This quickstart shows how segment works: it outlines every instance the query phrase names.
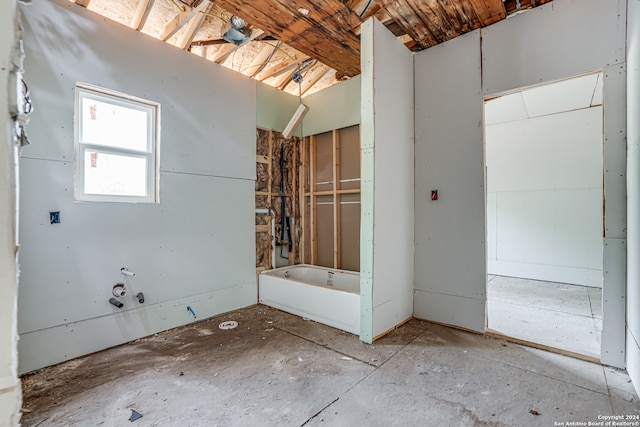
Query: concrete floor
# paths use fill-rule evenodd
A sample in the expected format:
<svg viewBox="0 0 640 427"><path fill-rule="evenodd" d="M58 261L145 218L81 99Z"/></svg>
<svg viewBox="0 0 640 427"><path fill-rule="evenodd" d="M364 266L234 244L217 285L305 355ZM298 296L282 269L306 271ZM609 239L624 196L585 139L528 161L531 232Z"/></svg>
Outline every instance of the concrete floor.
<svg viewBox="0 0 640 427"><path fill-rule="evenodd" d="M501 276L489 276L487 290L488 328L503 335L588 356L599 360L600 356L602 324L602 289L582 286Z"/></svg>
<svg viewBox="0 0 640 427"><path fill-rule="evenodd" d="M371 345L360 342L356 336L263 306L254 306L51 367L24 378L24 426L440 426L552 426L556 422L579 421L598 421L598 416L640 413L640 403L627 376L623 371L413 319ZM229 319L240 323L236 329L220 330L218 324ZM144 416L138 421L128 422L133 408Z"/></svg>

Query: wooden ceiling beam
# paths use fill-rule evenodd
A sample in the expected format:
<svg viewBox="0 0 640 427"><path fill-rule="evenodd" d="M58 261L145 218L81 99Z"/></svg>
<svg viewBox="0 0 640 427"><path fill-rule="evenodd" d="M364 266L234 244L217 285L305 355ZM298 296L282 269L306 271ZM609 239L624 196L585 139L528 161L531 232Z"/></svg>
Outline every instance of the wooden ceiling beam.
<svg viewBox="0 0 640 427"><path fill-rule="evenodd" d="M225 41L225 43L223 44L212 46L212 51L214 47L218 48L211 54L211 57L207 59L209 59L213 62L219 63L217 60L231 51L236 47L232 44ZM226 55L225 60L227 56Z"/></svg>
<svg viewBox="0 0 640 427"><path fill-rule="evenodd" d="M346 5L358 15L363 21L379 12L382 8L380 4L375 0L349 0L345 1Z"/></svg>
<svg viewBox="0 0 640 427"><path fill-rule="evenodd" d="M296 59L289 61L283 61L263 70L254 76L255 80L264 81L272 77L275 77L287 71L292 69L297 68L298 64L302 62L308 58L306 56L299 61Z"/></svg>
<svg viewBox="0 0 640 427"><path fill-rule="evenodd" d="M165 27L160 37L161 40L166 41L170 38L177 32L193 18L198 14L202 13L209 5L210 1L206 0L200 3L196 8L191 9L187 9L177 14Z"/></svg>
<svg viewBox="0 0 640 427"><path fill-rule="evenodd" d="M402 30L416 42L417 48L423 49L450 40L465 33L491 24L507 17L501 0L473 0L444 2L439 0L382 0L384 3L383 7ZM394 34L400 32L396 30Z"/></svg>
<svg viewBox="0 0 640 427"><path fill-rule="evenodd" d="M201 14L200 12L190 20L176 42L176 46L184 50L185 50L189 47L195 36L201 27L205 19L207 13L209 13L213 6L212 2L207 1L203 2L206 6Z"/></svg>
<svg viewBox="0 0 640 427"><path fill-rule="evenodd" d="M231 55L238 50L250 42L261 36L265 32L260 29L253 29L252 33L247 39L239 45L229 44L233 47L229 49L222 55L218 57L215 61L216 63L221 64Z"/></svg>
<svg viewBox="0 0 640 427"><path fill-rule="evenodd" d="M437 44L437 40L421 19L417 16L406 0L383 0L383 7L391 17L416 43L421 50Z"/></svg>
<svg viewBox="0 0 640 427"><path fill-rule="evenodd" d="M225 10L238 16L255 26L264 30L276 38L303 53L351 77L360 73L360 49L358 37L350 31L359 26L362 20L340 0L298 0L294 2L289 0L218 0L217 4Z"/></svg>
<svg viewBox="0 0 640 427"><path fill-rule="evenodd" d="M480 22L480 26L478 28L487 26L506 18L505 8L502 0L468 0L465 2L475 10Z"/></svg>
<svg viewBox="0 0 640 427"><path fill-rule="evenodd" d="M306 93L327 74L331 69L327 66L322 64L314 70L309 72L304 78L302 82L301 89L301 95L304 95Z"/></svg>
<svg viewBox="0 0 640 427"><path fill-rule="evenodd" d="M130 27L136 30L141 30L144 26L151 10L155 1L156 0L139 0L137 7L131 22Z"/></svg>
<svg viewBox="0 0 640 427"><path fill-rule="evenodd" d="M275 47L268 43L265 44L258 54L254 57L249 65L240 72L248 76L253 77L257 74L263 69L264 69L270 59L278 48L278 43Z"/></svg>

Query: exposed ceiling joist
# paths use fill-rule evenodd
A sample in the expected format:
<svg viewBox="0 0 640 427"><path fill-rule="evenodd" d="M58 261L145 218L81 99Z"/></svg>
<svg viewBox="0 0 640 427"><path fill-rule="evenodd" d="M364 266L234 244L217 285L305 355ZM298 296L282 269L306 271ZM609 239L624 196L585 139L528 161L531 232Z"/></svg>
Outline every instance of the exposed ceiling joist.
<svg viewBox="0 0 640 427"><path fill-rule="evenodd" d="M291 81L292 74L300 70L305 76L301 88L305 93L325 88L360 72L360 58L359 33L362 20L373 17L379 21L411 50L418 51L452 39L467 32L490 25L508 16L548 3L553 0L215 0L215 7L212 0L68 0L92 11L184 49L189 49L205 58L270 85L297 94L298 89ZM245 20L252 32L247 41L239 47L223 38L230 17L234 14Z"/></svg>
<svg viewBox="0 0 640 427"><path fill-rule="evenodd" d="M395 22L417 43L420 48L426 48L436 44L436 40L434 36L431 32L422 22L412 9L407 0L383 0L383 6L388 13Z"/></svg>
<svg viewBox="0 0 640 427"><path fill-rule="evenodd" d="M155 1L156 0L139 0L131 22L130 27L137 30L141 30L144 26L151 10Z"/></svg>
<svg viewBox="0 0 640 427"><path fill-rule="evenodd" d="M248 43L254 40L264 34L264 31L257 29L253 29L251 35L243 42L239 45L230 44L231 47L222 55L215 59L215 62L220 64L224 62L229 56L244 46Z"/></svg>
<svg viewBox="0 0 640 427"><path fill-rule="evenodd" d="M357 14L339 0L273 0L269 1L259 0L218 0L219 6L231 13L238 15L253 25L264 30L279 40L348 76L353 76L360 73L359 57L360 53L359 39L351 30L359 26L361 21Z"/></svg>
<svg viewBox="0 0 640 427"><path fill-rule="evenodd" d="M284 61L267 68L258 73L254 78L260 81L264 81L270 78L278 76L290 70L294 70L290 73L292 74L298 66L299 63L303 61L308 59L308 57L303 57L300 61L296 60ZM277 85L272 85L275 87Z"/></svg>
<svg viewBox="0 0 640 427"><path fill-rule="evenodd" d="M301 95L303 95L307 92L317 83L331 70L327 65L320 64L317 68L311 71L306 75L301 84Z"/></svg>
<svg viewBox="0 0 640 427"><path fill-rule="evenodd" d="M166 41L170 38L177 32L193 18L198 14L203 13L206 8L209 7L210 1L206 0L200 3L196 8L191 9L187 9L177 14L165 27L160 37L161 40Z"/></svg>
<svg viewBox="0 0 640 427"><path fill-rule="evenodd" d="M454 38L465 33L493 23L505 18L506 16L502 0L468 0L464 2L445 2L437 0L382 0L384 8L392 18L416 43L421 48L426 48Z"/></svg>
<svg viewBox="0 0 640 427"><path fill-rule="evenodd" d="M205 1L206 6L202 12L193 17L185 27L182 33L179 37L175 45L182 49L187 49L191 44L196 34L199 30L203 23L207 13L209 13L213 6L213 2Z"/></svg>
<svg viewBox="0 0 640 427"><path fill-rule="evenodd" d="M268 63L270 59L278 48L279 42L274 46L266 42L264 46L260 51L253 59L249 65L244 69L240 71L247 76L253 77L265 68Z"/></svg>

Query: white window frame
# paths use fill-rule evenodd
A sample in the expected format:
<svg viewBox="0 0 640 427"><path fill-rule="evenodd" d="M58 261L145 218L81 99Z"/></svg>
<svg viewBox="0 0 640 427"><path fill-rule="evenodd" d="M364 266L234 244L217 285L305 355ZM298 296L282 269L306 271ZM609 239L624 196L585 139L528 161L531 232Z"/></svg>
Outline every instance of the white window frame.
<svg viewBox="0 0 640 427"><path fill-rule="evenodd" d="M74 140L75 156L74 185L74 200L79 201L146 203L159 203L159 159L160 137L160 104L155 102L95 86L77 82L75 92L75 136ZM147 151L141 151L123 148L87 143L80 140L82 135L82 99L92 99L146 112L148 117L147 124ZM100 194L84 193L85 150L95 151L101 153L132 157L145 158L147 162L147 196L141 196Z"/></svg>

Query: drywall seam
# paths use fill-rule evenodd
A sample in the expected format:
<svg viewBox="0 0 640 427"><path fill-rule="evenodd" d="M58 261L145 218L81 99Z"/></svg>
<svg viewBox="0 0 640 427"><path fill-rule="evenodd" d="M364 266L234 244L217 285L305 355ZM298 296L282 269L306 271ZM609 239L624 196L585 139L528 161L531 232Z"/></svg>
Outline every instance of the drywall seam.
<svg viewBox="0 0 640 427"><path fill-rule="evenodd" d="M415 55L415 161L422 166L415 170L415 239L414 316L479 331L485 331L484 301L486 293L486 285L484 160L482 116L483 112L481 74L480 32L476 31L428 49ZM432 191L437 191L437 197L432 198Z"/></svg>
<svg viewBox="0 0 640 427"><path fill-rule="evenodd" d="M21 357L19 370L21 374L46 366L58 363L129 341L131 336L144 337L158 332L209 318L218 314L228 312L255 303L255 283L248 283L237 287L214 291L194 297L185 297L139 310L116 311L111 315L61 325L51 329L22 334L19 346ZM100 331L101 339L98 343L93 336L96 330ZM38 354L39 349L44 346L48 349L44 354ZM195 316L186 308L190 306ZM248 305L243 301L254 301Z"/></svg>
<svg viewBox="0 0 640 427"><path fill-rule="evenodd" d="M184 305L191 305L199 319L256 303L254 191L256 140L256 82L171 46L138 33L63 0L23 5L27 77L35 108L28 128L32 144L23 150L28 157L21 160L21 209L20 222L22 285L19 300L19 328L26 332L19 344L21 373L194 321ZM73 200L73 144L74 88L78 80L159 102L162 106L160 185L160 204L78 203ZM124 297L125 312L109 304L113 284L124 282L131 296L143 291L146 300L143 306L132 296ZM50 224L49 212L60 212L60 224ZM122 266L137 273L135 278L121 276ZM50 21L62 23L51 33ZM212 299L201 297L209 291Z"/></svg>
<svg viewBox="0 0 640 427"><path fill-rule="evenodd" d="M624 305L620 308L625 293L625 260L615 258L625 256L619 245L626 235L626 206L624 182L625 170L624 164L626 127L624 76L626 25L626 0L586 0L578 3L568 0L556 0L525 13L497 23L483 29L482 50L483 72L483 95L488 96L592 72L603 69L605 81L603 86L604 96L604 155L606 211L605 215L606 237L613 238L610 245L604 249L604 262L616 271L605 272L603 291L609 295L610 310L624 310ZM624 317L611 313L603 326L606 335L614 332L613 336L603 337L601 359L605 363L624 368L625 341L619 338L624 336ZM587 23L596 21L600 23L597 28ZM529 42L533 36L537 43Z"/></svg>

